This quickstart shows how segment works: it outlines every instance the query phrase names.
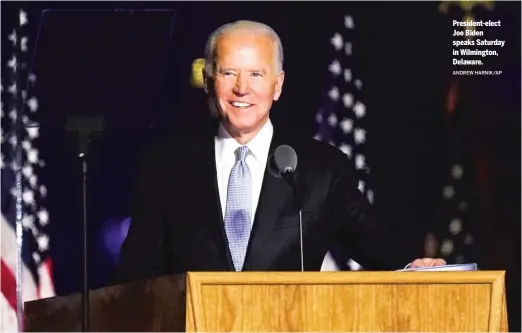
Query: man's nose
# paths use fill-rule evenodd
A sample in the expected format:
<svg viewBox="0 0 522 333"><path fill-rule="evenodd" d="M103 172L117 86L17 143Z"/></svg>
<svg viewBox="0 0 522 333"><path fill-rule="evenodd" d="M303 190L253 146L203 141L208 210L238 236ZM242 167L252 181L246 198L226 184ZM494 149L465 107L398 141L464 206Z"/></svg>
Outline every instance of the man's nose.
<svg viewBox="0 0 522 333"><path fill-rule="evenodd" d="M246 78L243 74L240 74L237 79L236 82L234 89L234 93L238 95L246 95L248 92L248 82Z"/></svg>

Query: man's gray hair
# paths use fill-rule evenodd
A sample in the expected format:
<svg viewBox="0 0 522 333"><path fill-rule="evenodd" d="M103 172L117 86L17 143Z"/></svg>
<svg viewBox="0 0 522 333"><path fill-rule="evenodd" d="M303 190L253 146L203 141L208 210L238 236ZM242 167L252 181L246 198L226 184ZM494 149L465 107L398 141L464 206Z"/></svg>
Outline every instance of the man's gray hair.
<svg viewBox="0 0 522 333"><path fill-rule="evenodd" d="M283 72L283 49L281 41L277 33L272 28L265 24L259 22L244 20L234 22L223 25L214 31L208 38L205 48L205 71L209 78L213 76L215 68L216 42L219 37L223 35L238 32L244 33L261 34L269 36L273 41L275 45L275 58L276 60L275 69L277 73Z"/></svg>

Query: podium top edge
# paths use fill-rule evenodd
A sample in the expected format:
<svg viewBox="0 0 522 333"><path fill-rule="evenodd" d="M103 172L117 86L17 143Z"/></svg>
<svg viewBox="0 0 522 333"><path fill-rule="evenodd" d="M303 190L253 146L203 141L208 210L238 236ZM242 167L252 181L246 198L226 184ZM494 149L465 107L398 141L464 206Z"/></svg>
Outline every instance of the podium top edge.
<svg viewBox="0 0 522 333"><path fill-rule="evenodd" d="M425 271L345 271L323 272L196 272L187 272L187 282L190 283L213 285L218 284L471 284L482 283L489 284L505 278L505 271L439 271L435 272Z"/></svg>

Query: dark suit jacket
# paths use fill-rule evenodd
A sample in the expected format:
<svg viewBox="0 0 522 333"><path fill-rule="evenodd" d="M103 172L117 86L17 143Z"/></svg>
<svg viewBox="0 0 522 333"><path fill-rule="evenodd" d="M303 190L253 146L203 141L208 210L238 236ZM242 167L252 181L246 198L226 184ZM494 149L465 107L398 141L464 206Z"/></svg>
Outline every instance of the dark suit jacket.
<svg viewBox="0 0 522 333"><path fill-rule="evenodd" d="M140 159L133 202L131 227L122 248L121 259L116 271L116 281L121 282L186 271L232 271L233 267L225 233L217 183L214 149L214 133L196 139L166 140L148 150ZM353 258L365 268L385 270L402 268L413 259L401 253L401 245L385 227L373 218L368 204L357 188L358 182L347 157L336 148L313 139L299 140L286 135L274 128L274 135L270 149L271 154L280 144L289 144L297 151L298 163L295 175L296 184L302 200L304 259L305 270L318 271L328 250L333 246L341 243L349 248ZM244 271L300 271L299 223L293 192L285 180L273 176L266 170L244 266Z"/></svg>

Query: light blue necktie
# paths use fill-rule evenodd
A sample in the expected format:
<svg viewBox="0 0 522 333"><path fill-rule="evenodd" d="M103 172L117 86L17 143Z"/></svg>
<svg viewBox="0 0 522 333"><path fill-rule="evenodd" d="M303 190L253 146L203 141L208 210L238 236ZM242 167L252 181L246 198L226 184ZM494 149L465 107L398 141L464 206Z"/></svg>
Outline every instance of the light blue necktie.
<svg viewBox="0 0 522 333"><path fill-rule="evenodd" d="M226 209L224 221L230 251L234 265L236 271L241 271L244 263L251 230L252 188L252 184L250 170L245 160L247 155L249 154L249 150L245 145L235 150L236 162L232 169L228 183Z"/></svg>

